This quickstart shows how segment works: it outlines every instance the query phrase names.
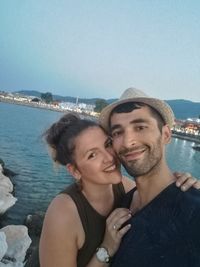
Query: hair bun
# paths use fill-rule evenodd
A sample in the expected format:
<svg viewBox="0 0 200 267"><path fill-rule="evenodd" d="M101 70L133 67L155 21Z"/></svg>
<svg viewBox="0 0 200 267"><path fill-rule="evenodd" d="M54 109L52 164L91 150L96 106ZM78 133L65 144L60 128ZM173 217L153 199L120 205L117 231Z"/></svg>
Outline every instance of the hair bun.
<svg viewBox="0 0 200 267"><path fill-rule="evenodd" d="M47 143L48 143L53 147L55 148L59 142L61 137L63 133L67 128L80 120L80 118L78 115L71 113L67 114L66 114L60 118L60 120L52 125L45 133L44 135L45 135Z"/></svg>
<svg viewBox="0 0 200 267"><path fill-rule="evenodd" d="M63 123L68 125L77 121L81 119L80 118L77 114L72 113L68 113L70 114L66 114L60 118L60 120L56 123L60 123L63 124Z"/></svg>
<svg viewBox="0 0 200 267"><path fill-rule="evenodd" d="M76 139L82 132L90 127L98 126L98 124L94 121L80 118L77 114L73 113L68 113L63 116L48 129L44 134L44 136L48 145L49 145L53 152L52 157L54 161L60 163L61 165L65 165L69 163L74 163L74 152L76 144Z"/></svg>

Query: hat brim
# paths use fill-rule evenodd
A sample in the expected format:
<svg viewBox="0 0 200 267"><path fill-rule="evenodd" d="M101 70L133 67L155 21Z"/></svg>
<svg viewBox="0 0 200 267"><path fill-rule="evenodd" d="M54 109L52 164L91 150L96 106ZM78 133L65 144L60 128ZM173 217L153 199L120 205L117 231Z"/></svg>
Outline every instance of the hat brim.
<svg viewBox="0 0 200 267"><path fill-rule="evenodd" d="M134 97L136 98L131 98L119 100L115 102L114 102L107 106L102 110L99 118L99 122L102 127L108 132L109 132L109 122L111 113L113 109L121 104L132 102L138 102L143 103L151 107L157 111L161 116L166 124L169 125L170 128L172 128L174 124L174 114L170 106L164 101L159 99L146 97Z"/></svg>

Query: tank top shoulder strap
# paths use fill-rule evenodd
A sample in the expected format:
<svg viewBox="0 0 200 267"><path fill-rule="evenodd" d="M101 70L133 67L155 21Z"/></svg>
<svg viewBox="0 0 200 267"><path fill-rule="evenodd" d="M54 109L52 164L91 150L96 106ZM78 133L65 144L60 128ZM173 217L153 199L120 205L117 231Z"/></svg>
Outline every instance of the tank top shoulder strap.
<svg viewBox="0 0 200 267"><path fill-rule="evenodd" d="M85 241L83 247L78 251L77 260L77 267L82 267L86 266L89 261L92 257L95 252L96 248L99 246L102 241L105 229L105 225L106 217L103 216L98 213L90 204L82 193L80 189L77 184L72 184L67 188L60 193L65 193L69 195L71 197L75 204L77 208L79 215L85 234Z"/></svg>
<svg viewBox="0 0 200 267"><path fill-rule="evenodd" d="M126 193L122 182L118 183L120 184L113 185L114 199L114 208L120 207L121 203L121 202L123 199Z"/></svg>
<svg viewBox="0 0 200 267"><path fill-rule="evenodd" d="M79 187L76 183L74 183L72 184L61 192L62 193L68 194L72 199L74 202L76 206L82 223L85 233L87 233L88 217L87 219L88 212L85 211L89 209L90 209L90 205L87 200L83 195Z"/></svg>

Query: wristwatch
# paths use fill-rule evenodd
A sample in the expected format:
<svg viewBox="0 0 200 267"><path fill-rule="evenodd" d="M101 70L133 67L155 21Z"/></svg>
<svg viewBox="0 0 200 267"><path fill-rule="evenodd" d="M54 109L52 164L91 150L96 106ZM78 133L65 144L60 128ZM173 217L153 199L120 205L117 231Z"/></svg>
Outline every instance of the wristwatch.
<svg viewBox="0 0 200 267"><path fill-rule="evenodd" d="M108 250L104 247L98 247L96 251L96 256L98 260L99 261L103 263L109 263L111 259L111 255L110 257Z"/></svg>

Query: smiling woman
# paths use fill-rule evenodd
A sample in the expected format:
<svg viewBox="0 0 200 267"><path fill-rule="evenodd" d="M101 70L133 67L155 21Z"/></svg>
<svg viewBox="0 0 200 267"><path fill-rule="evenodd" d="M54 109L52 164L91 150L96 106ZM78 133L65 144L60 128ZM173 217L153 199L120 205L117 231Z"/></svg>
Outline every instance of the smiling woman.
<svg viewBox="0 0 200 267"><path fill-rule="evenodd" d="M119 163L112 149L111 139L107 136L102 128L93 121L80 119L75 114L67 114L49 128L45 134L46 140L52 151L52 156L55 162L64 165L71 174L75 178L76 182L59 194L52 202L47 211L42 232L40 244L40 259L42 267L61 266L102 266L103 263L107 263L114 254L118 248L122 237L129 229L129 225L120 228L131 216L128 209L117 209L111 215L110 213L114 208L118 207L121 200L125 193L134 187L134 182L127 178L122 176L119 169ZM101 247L96 254L97 247Z"/></svg>

